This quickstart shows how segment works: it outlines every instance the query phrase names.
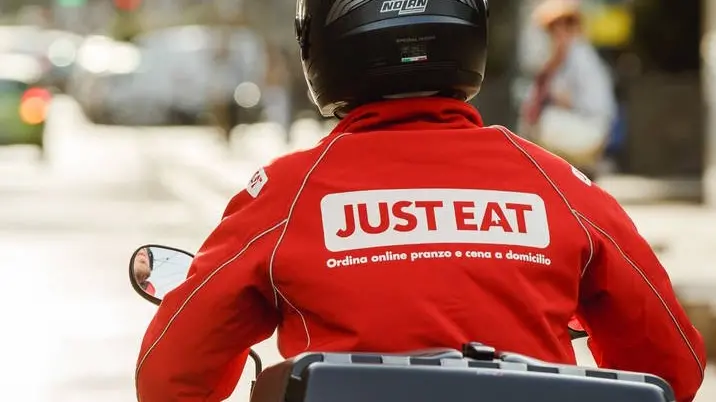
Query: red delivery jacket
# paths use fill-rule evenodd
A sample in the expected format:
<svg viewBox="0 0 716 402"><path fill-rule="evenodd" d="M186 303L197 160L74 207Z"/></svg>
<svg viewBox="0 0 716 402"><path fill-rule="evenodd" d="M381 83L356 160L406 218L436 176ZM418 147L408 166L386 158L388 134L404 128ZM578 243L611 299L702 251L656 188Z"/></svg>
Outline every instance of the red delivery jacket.
<svg viewBox="0 0 716 402"><path fill-rule="evenodd" d="M590 334L596 361L603 367L657 374L672 383L679 402L691 401L703 380L705 361L704 343L677 300L666 272L619 203L566 162L499 126L484 127L476 110L466 103L448 99L425 98L386 101L357 108L313 149L290 154L257 171L247 188L232 199L220 224L200 248L187 281L166 296L144 337L136 371L136 385L140 402L195 401L221 401L232 393L244 366L248 348L270 337L278 329L278 348L285 358L307 351L358 351L399 352L436 347L459 348L463 342L476 341L552 362L575 364L567 323L576 316Z"/></svg>

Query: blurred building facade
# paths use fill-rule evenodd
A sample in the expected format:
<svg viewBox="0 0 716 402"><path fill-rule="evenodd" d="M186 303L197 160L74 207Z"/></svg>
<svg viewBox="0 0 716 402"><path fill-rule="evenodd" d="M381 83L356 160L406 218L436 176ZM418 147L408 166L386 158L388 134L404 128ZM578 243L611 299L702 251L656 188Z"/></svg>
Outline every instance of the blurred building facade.
<svg viewBox="0 0 716 402"><path fill-rule="evenodd" d="M712 206L716 206L716 0L705 0L704 7L705 11L702 18L704 25L704 34L701 43L701 50L703 61L702 77L704 85L704 93L706 101L705 136L705 146L706 164L704 177L705 201Z"/></svg>
<svg viewBox="0 0 716 402"><path fill-rule="evenodd" d="M713 159L705 158L706 138L716 137L716 124L710 116L716 113L716 106L710 101L716 80L702 69L700 45L706 33L713 31L716 19L715 0L582 0L587 17L589 35L611 67L616 81L615 87L623 112L621 144L615 155L623 172L652 176L699 176ZM46 13L26 13L25 18L31 21L45 15L48 25L85 34L104 34L130 38L136 31L181 24L236 24L248 26L264 37L271 48L271 66L278 66L271 76L276 78L275 85L289 88L293 118L301 110L310 110L293 31L295 0L0 0L0 10L7 14L32 6L41 6ZM491 22L490 60L482 93L473 101L481 110L488 124L501 123L515 128L518 105L531 69L545 52L539 35L527 23L529 12L537 0L502 0L491 2ZM117 12L119 8L137 6L136 11ZM716 154L716 145L710 145L711 154Z"/></svg>
<svg viewBox="0 0 716 402"><path fill-rule="evenodd" d="M623 69L625 78L625 92L628 117L628 140L626 150L629 157L626 165L632 172L653 175L700 175L704 168L705 108L703 85L701 74L700 42L704 31L702 22L706 5L710 0L663 0L655 1L639 0L634 2L635 26L633 39L629 49L631 60L616 66Z"/></svg>

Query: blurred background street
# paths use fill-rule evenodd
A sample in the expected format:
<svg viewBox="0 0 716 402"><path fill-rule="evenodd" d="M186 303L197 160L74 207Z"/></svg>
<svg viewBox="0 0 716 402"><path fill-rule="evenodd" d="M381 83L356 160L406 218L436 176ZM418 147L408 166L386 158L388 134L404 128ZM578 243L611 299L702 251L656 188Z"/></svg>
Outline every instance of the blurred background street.
<svg viewBox="0 0 716 402"><path fill-rule="evenodd" d="M337 121L319 118L307 96L293 35L294 3L277 1L113 0L0 1L0 251L5 286L0 295L6 320L0 350L7 373L0 380L5 399L26 402L134 401L133 373L141 337L156 308L133 293L126 268L135 247L146 243L165 244L194 252L215 225L230 197L245 186L254 170L285 152L314 145ZM588 38L608 67L619 109L596 171L597 182L622 201L643 235L654 245L695 322L709 343L711 362L716 356L716 320L710 306L716 302L716 271L713 267L716 231L716 0L583 0ZM488 124L503 124L517 131L521 107L548 40L528 23L533 0L492 1L491 59L482 93L472 102L480 108ZM696 402L716 402L716 369L712 367ZM256 348L269 364L280 360L272 339ZM232 401L247 400L250 367ZM582 343L576 345L581 363L592 363Z"/></svg>

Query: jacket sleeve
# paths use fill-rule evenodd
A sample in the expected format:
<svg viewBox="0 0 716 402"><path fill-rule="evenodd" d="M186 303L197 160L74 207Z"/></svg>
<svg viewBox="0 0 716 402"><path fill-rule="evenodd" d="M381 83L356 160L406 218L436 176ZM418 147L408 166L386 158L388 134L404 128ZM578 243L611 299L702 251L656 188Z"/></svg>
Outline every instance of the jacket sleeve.
<svg viewBox="0 0 716 402"><path fill-rule="evenodd" d="M677 299L669 278L650 246L638 232L628 215L610 196L609 202L601 210L599 222L579 213L590 234L594 245L592 258L583 275L580 290L580 303L578 316L591 338L589 344L597 364L601 367L654 374L668 381L674 389L678 402L689 402L693 400L703 380L705 365L705 351L703 339L690 321Z"/></svg>
<svg viewBox="0 0 716 402"><path fill-rule="evenodd" d="M263 264L275 241L279 223L253 229L248 227L246 204L252 199L243 192L233 199L222 221L205 242L195 257L187 280L177 288L166 295L143 339L136 371L137 398L141 402L200 401L223 401L231 395L242 373L250 347L270 337L278 323L279 316L268 296L272 294Z"/></svg>

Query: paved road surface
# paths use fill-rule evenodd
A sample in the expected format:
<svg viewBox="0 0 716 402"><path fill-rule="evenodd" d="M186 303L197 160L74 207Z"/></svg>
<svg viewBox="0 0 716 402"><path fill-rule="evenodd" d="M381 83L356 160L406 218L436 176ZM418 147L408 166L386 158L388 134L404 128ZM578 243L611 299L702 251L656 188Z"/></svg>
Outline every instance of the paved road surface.
<svg viewBox="0 0 716 402"><path fill-rule="evenodd" d="M245 183L251 170L281 150L276 147L271 152L249 162L236 162L243 149L267 149L268 138L242 140L234 153L228 153L215 143L207 129L177 129L170 133L160 129L105 128L88 125L77 112L73 103L61 99L54 106L50 128L50 163L46 166L35 164L32 151L0 149L0 252L5 285L0 297L6 312L4 321L13 324L0 331L0 343L6 375L0 377L5 400L28 402L134 401L133 370L141 335L155 308L134 294L127 280L127 259L136 246L149 242L167 244L194 251L218 217L229 195ZM256 346L267 363L276 363L279 359L273 339ZM716 379L709 377L703 393L696 402L716 401ZM304 145L311 143L319 130L305 122L301 130ZM248 379L246 375L232 401L246 401ZM589 364L589 355L579 346L581 362Z"/></svg>

